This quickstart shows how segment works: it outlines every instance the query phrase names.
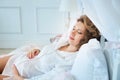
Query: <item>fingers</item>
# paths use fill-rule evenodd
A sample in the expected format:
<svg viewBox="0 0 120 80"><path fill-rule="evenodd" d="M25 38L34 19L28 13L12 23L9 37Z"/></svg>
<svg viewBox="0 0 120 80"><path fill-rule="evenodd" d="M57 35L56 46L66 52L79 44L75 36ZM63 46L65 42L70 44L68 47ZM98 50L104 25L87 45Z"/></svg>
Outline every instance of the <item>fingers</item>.
<svg viewBox="0 0 120 80"><path fill-rule="evenodd" d="M28 51L27 57L30 59L31 59L35 56L34 55L33 53L34 53L32 49L29 53Z"/></svg>
<svg viewBox="0 0 120 80"><path fill-rule="evenodd" d="M30 51L27 55L28 58L31 59L38 55L40 51L39 49L34 49Z"/></svg>
<svg viewBox="0 0 120 80"><path fill-rule="evenodd" d="M14 64L12 70L13 68L13 74L15 75L19 75L19 73L15 65Z"/></svg>
<svg viewBox="0 0 120 80"><path fill-rule="evenodd" d="M40 53L40 50L36 49L34 53L35 57L36 56Z"/></svg>
<svg viewBox="0 0 120 80"><path fill-rule="evenodd" d="M27 56L30 60L32 57L32 52L30 51L27 55Z"/></svg>
<svg viewBox="0 0 120 80"><path fill-rule="evenodd" d="M10 76L2 75L2 74L0 74L0 80L5 80L5 78L8 78ZM6 79L7 80L7 79Z"/></svg>
<svg viewBox="0 0 120 80"><path fill-rule="evenodd" d="M13 80L24 80L24 78L20 76L13 76ZM11 80L11 79L10 78L10 80Z"/></svg>

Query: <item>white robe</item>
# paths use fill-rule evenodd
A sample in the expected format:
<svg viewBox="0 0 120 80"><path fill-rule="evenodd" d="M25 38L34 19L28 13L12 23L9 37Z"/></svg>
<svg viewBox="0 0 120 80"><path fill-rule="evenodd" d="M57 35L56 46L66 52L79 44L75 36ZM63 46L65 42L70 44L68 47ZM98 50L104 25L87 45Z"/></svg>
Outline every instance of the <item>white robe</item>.
<svg viewBox="0 0 120 80"><path fill-rule="evenodd" d="M46 77L51 77L51 79L53 75L57 75L55 74L57 73L70 70L72 67L77 52L68 52L60 51L56 49L55 48L53 45L49 45L49 46L44 47L41 51L39 55L32 59L29 59L26 55L27 52L25 51L21 51L21 53L19 49L19 52L12 56L9 60L2 74L4 75L13 76L12 72L12 68L11 70L13 64L15 64L18 70L20 75L25 78L31 78L37 76L45 77L46 74L48 76Z"/></svg>

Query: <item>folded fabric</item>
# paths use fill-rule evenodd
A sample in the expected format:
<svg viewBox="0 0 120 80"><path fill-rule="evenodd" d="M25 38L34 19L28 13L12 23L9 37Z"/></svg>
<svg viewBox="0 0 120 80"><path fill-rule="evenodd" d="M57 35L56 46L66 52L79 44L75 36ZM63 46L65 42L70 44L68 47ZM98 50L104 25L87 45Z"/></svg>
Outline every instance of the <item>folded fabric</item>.
<svg viewBox="0 0 120 80"><path fill-rule="evenodd" d="M81 47L79 51L79 54L78 54L74 64L73 65L71 72L71 73L75 78L75 80L109 80L108 77L108 71L106 61L102 50L99 43L96 39L91 39L90 41L82 46Z"/></svg>

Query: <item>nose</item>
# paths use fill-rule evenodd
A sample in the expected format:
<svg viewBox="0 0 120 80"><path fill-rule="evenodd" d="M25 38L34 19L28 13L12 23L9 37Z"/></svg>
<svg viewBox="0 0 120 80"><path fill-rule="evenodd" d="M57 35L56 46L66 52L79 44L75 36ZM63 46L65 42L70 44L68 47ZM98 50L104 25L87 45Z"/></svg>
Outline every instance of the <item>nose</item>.
<svg viewBox="0 0 120 80"><path fill-rule="evenodd" d="M72 32L72 35L74 35L76 34L76 30L72 30L71 34Z"/></svg>
<svg viewBox="0 0 120 80"><path fill-rule="evenodd" d="M76 30L73 30L71 33L72 36L75 36L76 34Z"/></svg>

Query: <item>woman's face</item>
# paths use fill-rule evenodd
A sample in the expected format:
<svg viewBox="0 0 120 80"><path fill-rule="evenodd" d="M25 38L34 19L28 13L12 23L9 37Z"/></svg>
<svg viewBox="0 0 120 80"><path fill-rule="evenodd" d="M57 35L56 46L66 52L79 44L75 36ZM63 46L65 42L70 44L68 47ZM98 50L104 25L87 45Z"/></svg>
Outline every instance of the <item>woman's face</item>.
<svg viewBox="0 0 120 80"><path fill-rule="evenodd" d="M83 41L84 40L86 31L86 28L85 28L83 23L79 21L79 22L76 23L71 32L69 38L69 44L75 46L80 46L82 40Z"/></svg>

